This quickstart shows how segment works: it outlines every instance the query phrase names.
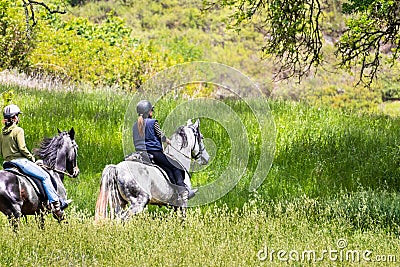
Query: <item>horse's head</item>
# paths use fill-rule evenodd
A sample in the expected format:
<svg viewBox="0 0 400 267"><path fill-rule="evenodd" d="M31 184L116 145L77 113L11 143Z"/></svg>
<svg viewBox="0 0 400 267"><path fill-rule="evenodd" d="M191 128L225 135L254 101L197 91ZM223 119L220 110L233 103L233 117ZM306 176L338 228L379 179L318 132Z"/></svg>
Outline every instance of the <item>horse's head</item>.
<svg viewBox="0 0 400 267"><path fill-rule="evenodd" d="M204 165L208 164L209 159L210 157L207 151L206 150L203 140L203 136L200 131L200 122L198 118L195 123L192 123L191 120L188 120L186 127L192 131L189 131L189 135L193 136L192 141L193 139L191 146L192 147L191 152L191 157L195 160L196 160L198 164Z"/></svg>
<svg viewBox="0 0 400 267"><path fill-rule="evenodd" d="M70 131L62 131L58 130L58 135L52 138L45 138L42 142L39 149L35 149L35 154L41 158L46 166L50 169L54 171L59 174L66 174L72 177L76 177L79 173L79 169L77 163L77 154L78 146L74 138L76 133L72 127ZM64 175L59 175L62 177Z"/></svg>
<svg viewBox="0 0 400 267"><path fill-rule="evenodd" d="M203 140L203 136L200 131L200 122L198 119L194 124L189 120L185 126L180 126L172 136L170 145L166 147L166 153L172 156L176 159L188 170L190 169L191 160L195 160L198 164L203 165L208 164L209 159L210 157L204 145Z"/></svg>
<svg viewBox="0 0 400 267"><path fill-rule="evenodd" d="M64 141L63 143L63 147L59 150L60 155L57 157L64 158L65 158L65 170L73 177L77 177L80 171L79 170L77 162L78 152L78 146L74 138L75 138L75 132L73 128L68 132L67 131L61 132L59 129L59 135L61 135ZM66 155L62 155L63 152Z"/></svg>

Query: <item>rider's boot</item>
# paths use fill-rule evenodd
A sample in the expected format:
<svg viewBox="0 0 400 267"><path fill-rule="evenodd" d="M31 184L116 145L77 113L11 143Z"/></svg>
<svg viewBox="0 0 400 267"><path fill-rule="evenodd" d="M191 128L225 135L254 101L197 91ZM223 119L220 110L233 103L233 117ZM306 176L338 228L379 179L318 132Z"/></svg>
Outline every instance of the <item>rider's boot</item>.
<svg viewBox="0 0 400 267"><path fill-rule="evenodd" d="M71 199L66 199L60 198L60 208L61 210L65 210L69 205L72 201Z"/></svg>
<svg viewBox="0 0 400 267"><path fill-rule="evenodd" d="M59 221L61 221L65 219L64 217L64 213L61 209L60 205L60 201L55 201L50 204L51 206L51 210L54 218L58 220Z"/></svg>
<svg viewBox="0 0 400 267"><path fill-rule="evenodd" d="M186 189L188 192L188 199L190 199L194 197L198 190L197 188L192 189L188 186L186 184Z"/></svg>

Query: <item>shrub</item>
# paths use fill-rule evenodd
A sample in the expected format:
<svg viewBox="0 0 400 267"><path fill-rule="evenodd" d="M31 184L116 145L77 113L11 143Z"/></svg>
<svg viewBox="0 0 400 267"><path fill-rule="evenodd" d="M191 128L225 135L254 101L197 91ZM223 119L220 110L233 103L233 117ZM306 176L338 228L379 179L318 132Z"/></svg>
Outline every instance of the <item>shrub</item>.
<svg viewBox="0 0 400 267"><path fill-rule="evenodd" d="M140 87L146 79L168 66L183 61L178 57L171 57L152 43L145 43L131 37L131 31L121 19L109 13L106 20L100 24L94 24L86 19L74 18L58 27L57 29L48 24L42 25L38 38L39 43L29 59L33 63L32 72L38 72L51 73L52 75L77 82L87 82L96 86L101 85L111 86L116 85L129 90L134 90ZM47 38L50 34L54 38Z"/></svg>
<svg viewBox="0 0 400 267"><path fill-rule="evenodd" d="M10 69L15 68L24 69L28 64L28 56L32 49L33 44L35 40L34 36L34 32L29 33L26 27L25 20L23 16L22 8L20 7L14 2L6 0L0 0L0 69Z"/></svg>

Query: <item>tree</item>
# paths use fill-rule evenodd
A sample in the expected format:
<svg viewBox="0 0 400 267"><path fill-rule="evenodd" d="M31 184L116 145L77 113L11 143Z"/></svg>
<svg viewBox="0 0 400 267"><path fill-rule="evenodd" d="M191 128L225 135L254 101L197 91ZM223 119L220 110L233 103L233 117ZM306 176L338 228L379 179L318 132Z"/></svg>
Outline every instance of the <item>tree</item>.
<svg viewBox="0 0 400 267"><path fill-rule="evenodd" d="M15 2L10 0L0 0L0 65L0 69L12 69L16 68L21 69L26 69L29 65L28 56L34 47L35 41L35 32L34 27L37 23L37 18L38 8L44 8L48 14L60 13L63 14L66 10L61 10L58 6L64 0L47 0L47 2L52 1L51 6L50 4L34 0L23 0ZM22 10L25 10L25 22L20 18L23 17ZM56 9L52 7L57 6Z"/></svg>
<svg viewBox="0 0 400 267"><path fill-rule="evenodd" d="M296 77L300 79L308 74L313 67L318 68L323 62L323 55L322 51L323 39L322 24L324 17L322 0L227 0L209 1L205 0L205 6L207 10L218 7L233 7L234 11L230 18L231 25L239 30L248 22L256 22L262 29L266 40L262 50L265 55L273 55L280 67L277 73L279 78L285 78ZM335 54L340 59L339 67L350 68L360 65L359 82L369 86L377 76L377 72L382 63L382 46L391 47L391 64L399 59L400 43L400 0L349 0L342 5L342 12L347 16L346 27L335 45L336 49Z"/></svg>

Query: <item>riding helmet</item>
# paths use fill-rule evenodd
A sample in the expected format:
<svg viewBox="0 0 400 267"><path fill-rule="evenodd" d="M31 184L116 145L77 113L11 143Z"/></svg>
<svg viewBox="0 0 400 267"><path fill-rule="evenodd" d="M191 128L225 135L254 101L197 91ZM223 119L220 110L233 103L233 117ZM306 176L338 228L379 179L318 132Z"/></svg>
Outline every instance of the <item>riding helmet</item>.
<svg viewBox="0 0 400 267"><path fill-rule="evenodd" d="M149 117L148 116L151 110L153 110L153 107L151 103L147 100L142 100L138 102L137 107L137 112L140 116L141 115L145 117Z"/></svg>
<svg viewBox="0 0 400 267"><path fill-rule="evenodd" d="M4 109L3 115L5 119L11 118L22 113L20 109L17 105L13 104L7 105Z"/></svg>

